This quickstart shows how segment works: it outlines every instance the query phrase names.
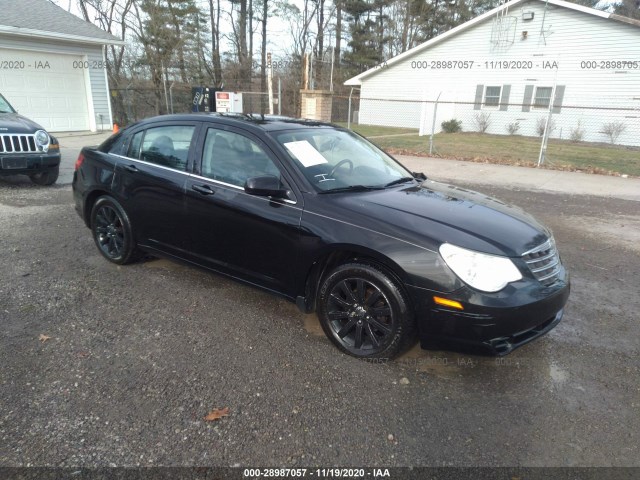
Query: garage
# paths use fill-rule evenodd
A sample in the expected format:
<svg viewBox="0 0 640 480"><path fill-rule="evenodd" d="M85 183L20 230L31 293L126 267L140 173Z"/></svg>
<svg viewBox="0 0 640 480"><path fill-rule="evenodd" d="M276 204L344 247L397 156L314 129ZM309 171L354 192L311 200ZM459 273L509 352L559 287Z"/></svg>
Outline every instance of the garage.
<svg viewBox="0 0 640 480"><path fill-rule="evenodd" d="M0 91L21 114L35 121L50 131L86 131L91 129L88 103L85 71L86 61L80 56L0 48L0 57L3 67L0 71Z"/></svg>
<svg viewBox="0 0 640 480"><path fill-rule="evenodd" d="M105 47L109 45L125 46L124 41L46 0L0 0L0 93L23 115L35 121L51 132L70 132L93 131L111 128L112 118L108 79L105 67Z"/></svg>

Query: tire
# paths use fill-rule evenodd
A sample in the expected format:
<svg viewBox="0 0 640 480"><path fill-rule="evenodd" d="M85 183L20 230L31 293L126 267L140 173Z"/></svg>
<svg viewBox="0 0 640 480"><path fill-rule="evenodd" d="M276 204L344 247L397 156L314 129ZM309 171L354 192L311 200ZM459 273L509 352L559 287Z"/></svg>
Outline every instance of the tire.
<svg viewBox="0 0 640 480"><path fill-rule="evenodd" d="M38 185L46 186L54 184L58 178L59 174L59 166L53 169L33 174L29 176L32 182Z"/></svg>
<svg viewBox="0 0 640 480"><path fill-rule="evenodd" d="M350 355L361 358L393 358L409 346L415 340L415 317L405 293L396 280L376 266L358 263L340 265L323 280L318 297L318 316L322 327L327 337L342 351Z"/></svg>
<svg viewBox="0 0 640 480"><path fill-rule="evenodd" d="M101 196L96 201L92 208L90 222L92 234L97 247L100 252L105 258L111 262L122 265L132 262L135 258L137 251L132 231L132 227L128 216L119 203L113 198L109 196Z"/></svg>

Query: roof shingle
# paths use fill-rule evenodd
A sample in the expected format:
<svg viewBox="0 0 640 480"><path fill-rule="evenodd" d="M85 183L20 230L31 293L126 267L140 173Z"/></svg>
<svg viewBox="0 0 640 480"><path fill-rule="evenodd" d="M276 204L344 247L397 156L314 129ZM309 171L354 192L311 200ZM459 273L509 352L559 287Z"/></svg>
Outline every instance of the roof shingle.
<svg viewBox="0 0 640 480"><path fill-rule="evenodd" d="M0 26L42 31L72 36L69 41L80 41L77 37L83 37L94 41L103 40L107 43L111 43L120 39L68 12L47 0L0 0ZM13 33L19 34L19 30Z"/></svg>

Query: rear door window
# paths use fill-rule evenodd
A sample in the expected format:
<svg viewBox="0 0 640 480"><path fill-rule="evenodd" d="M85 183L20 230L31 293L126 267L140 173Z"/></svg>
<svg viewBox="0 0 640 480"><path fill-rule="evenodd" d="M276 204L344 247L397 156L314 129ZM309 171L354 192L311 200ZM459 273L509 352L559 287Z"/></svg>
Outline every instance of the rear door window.
<svg viewBox="0 0 640 480"><path fill-rule="evenodd" d="M186 172L188 155L195 130L195 126L177 125L179 126L164 126L151 128L141 132L136 133L131 140L128 151L128 157L142 160L150 163Z"/></svg>

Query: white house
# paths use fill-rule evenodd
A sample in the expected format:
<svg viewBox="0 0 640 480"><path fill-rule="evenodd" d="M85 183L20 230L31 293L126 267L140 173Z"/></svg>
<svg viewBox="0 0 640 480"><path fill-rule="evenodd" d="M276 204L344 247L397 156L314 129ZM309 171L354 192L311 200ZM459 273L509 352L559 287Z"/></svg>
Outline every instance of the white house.
<svg viewBox="0 0 640 480"><path fill-rule="evenodd" d="M551 106L554 129L550 136L566 138L576 129L583 130L583 140L601 142L610 139L601 131L606 123L618 123L625 126L616 143L640 146L640 21L559 0L512 0L496 8L350 79L344 84L360 88L359 122L365 124L422 128L422 132L431 130L436 102L435 131L440 131L441 121L456 119L463 121L463 130L477 131L477 116L484 115L491 119L487 133L506 134L508 125L518 123L520 135L536 135L538 121L546 118Z"/></svg>
<svg viewBox="0 0 640 480"><path fill-rule="evenodd" d="M104 46L110 44L125 44L122 41L46 0L0 0L0 93L23 115L37 122L50 131L85 131L111 127L112 119L108 83L105 66Z"/></svg>

